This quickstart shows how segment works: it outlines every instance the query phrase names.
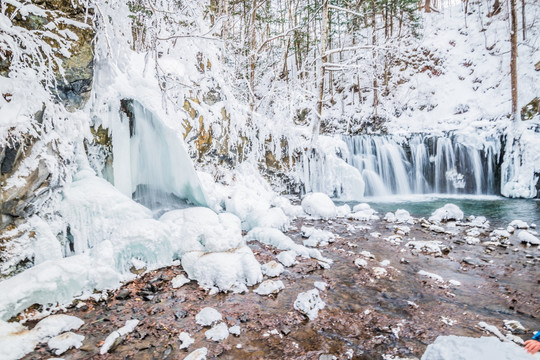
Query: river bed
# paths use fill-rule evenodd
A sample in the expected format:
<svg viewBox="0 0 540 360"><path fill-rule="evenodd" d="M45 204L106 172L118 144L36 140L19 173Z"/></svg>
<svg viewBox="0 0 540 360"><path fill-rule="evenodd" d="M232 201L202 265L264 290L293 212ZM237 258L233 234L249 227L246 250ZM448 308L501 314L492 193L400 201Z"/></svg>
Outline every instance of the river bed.
<svg viewBox="0 0 540 360"><path fill-rule="evenodd" d="M537 246L525 247L513 238L499 246L488 243L490 229L478 236L483 243L470 245L462 240L468 227L453 223L445 224L445 233L431 231L420 223L408 226L410 231L399 240L396 235L404 226L380 220L366 222L339 218L329 221L305 219L296 219L286 234L300 244L302 240L300 228L304 225L329 230L336 235L336 241L321 248L323 255L335 261L329 269L324 269L313 259L299 259L299 263L286 269L279 277L286 287L276 295L261 296L251 291L244 294L210 294L191 282L177 289L172 288L171 281L176 275L184 273L180 265L147 272L116 291L109 293L106 301L76 301L65 313L81 318L85 323L77 332L85 336L82 348L70 350L61 356L66 359L181 359L197 348L207 347L209 358L234 359L332 359L381 359L385 356L419 359L427 346L440 335L484 336L490 335L478 326L481 321L503 330L503 320L518 320L528 331L517 336L527 339L540 325L540 300L538 293L540 274L540 252ZM195 315L208 305L221 313L228 327L239 325L242 333L219 342L204 339L207 328L196 324ZM298 293L313 289L316 281L325 282L329 288L319 293L326 305L315 320L309 320L292 307ZM134 331L121 339L107 355L99 356L99 349L106 337L133 318L141 321ZM409 240L439 240L449 249L438 256L410 249L406 244ZM253 241L250 245L261 264L273 260L279 251ZM24 359L35 359L54 356L44 343ZM196 342L187 349L180 349L180 332L189 332ZM441 276L441 281L419 274L421 270ZM355 266L355 260L360 258L368 262L366 267ZM373 258L361 255L366 251L372 254Z"/></svg>

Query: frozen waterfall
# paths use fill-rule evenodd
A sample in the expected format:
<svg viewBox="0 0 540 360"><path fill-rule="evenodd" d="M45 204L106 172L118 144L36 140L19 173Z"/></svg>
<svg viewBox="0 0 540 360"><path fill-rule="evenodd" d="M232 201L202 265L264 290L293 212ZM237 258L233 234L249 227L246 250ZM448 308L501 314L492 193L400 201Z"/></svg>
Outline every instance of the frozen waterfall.
<svg viewBox="0 0 540 360"><path fill-rule="evenodd" d="M180 136L174 129L170 128L153 113L144 107L137 101L123 100L120 115L120 121L113 122L113 163L114 185L126 195L133 198L151 209L168 209L182 207L182 199L187 200L196 205L206 206L206 201L192 162L185 149Z"/></svg>
<svg viewBox="0 0 540 360"><path fill-rule="evenodd" d="M310 171L301 174L307 191L321 191L342 199L346 199L379 196L418 194L465 194L486 195L499 193L499 185L498 170L501 147L499 138L478 139L473 136L458 134L451 134L439 136L426 134L416 134L407 138L384 135L368 135L344 136L340 139L334 139L335 143L346 144L339 147L339 151L328 151L331 147L326 146L323 156L305 156L303 161L309 163L309 168L322 168L327 173L332 173L331 169L333 162L326 159L337 157L353 167L365 185L362 196L350 194L350 178L324 179ZM328 184L332 184L329 191Z"/></svg>

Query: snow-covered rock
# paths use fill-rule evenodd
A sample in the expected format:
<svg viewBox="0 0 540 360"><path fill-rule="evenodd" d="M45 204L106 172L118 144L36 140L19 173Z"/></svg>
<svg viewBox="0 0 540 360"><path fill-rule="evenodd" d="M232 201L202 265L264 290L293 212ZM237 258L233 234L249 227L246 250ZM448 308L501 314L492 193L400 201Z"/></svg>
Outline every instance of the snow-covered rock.
<svg viewBox="0 0 540 360"><path fill-rule="evenodd" d="M185 332L181 332L178 337L181 343L182 344L178 347L181 349L187 349L190 345L194 343L194 339L191 337L189 333Z"/></svg>
<svg viewBox="0 0 540 360"><path fill-rule="evenodd" d="M140 321L136 319L128 320L124 326L108 335L100 349L100 354L103 355L107 353L113 345L117 339L133 331Z"/></svg>
<svg viewBox="0 0 540 360"><path fill-rule="evenodd" d="M211 340L218 342L226 339L229 335L229 331L227 325L222 322L215 325L210 329L205 332L205 335L206 339Z"/></svg>
<svg viewBox="0 0 540 360"><path fill-rule="evenodd" d="M55 355L60 355L72 348L76 348L76 349L80 348L85 337L81 335L76 334L70 331L71 332L66 332L56 336L52 338L48 341L48 347L53 351Z"/></svg>
<svg viewBox="0 0 540 360"><path fill-rule="evenodd" d="M284 285L282 281L267 280L262 282L254 292L260 295L268 295L275 294L284 289Z"/></svg>
<svg viewBox="0 0 540 360"><path fill-rule="evenodd" d="M213 324L222 320L222 316L216 309L209 307L205 307L196 315L195 320L196 318L196 323L202 326L210 326Z"/></svg>
<svg viewBox="0 0 540 360"><path fill-rule="evenodd" d="M426 270L421 270L417 273L422 276L427 277L436 281L437 282L444 282L444 279L439 275L425 271Z"/></svg>
<svg viewBox="0 0 540 360"><path fill-rule="evenodd" d="M518 235L518 239L523 243L525 243L531 245L540 245L540 239L535 236L526 230L521 230Z"/></svg>
<svg viewBox="0 0 540 360"><path fill-rule="evenodd" d="M325 305L324 301L320 298L319 291L320 290L314 289L299 294L296 299L293 306L297 310L308 317L311 321L318 317L318 311L324 309Z"/></svg>
<svg viewBox="0 0 540 360"><path fill-rule="evenodd" d="M424 241L410 241L406 243L406 246L414 250L419 251L426 254L432 254L436 256L442 256L443 251L447 250L447 246L440 241Z"/></svg>
<svg viewBox="0 0 540 360"><path fill-rule="evenodd" d="M206 360L206 358L208 351L206 347L204 347L195 350L183 359L186 360Z"/></svg>
<svg viewBox="0 0 540 360"><path fill-rule="evenodd" d="M459 221L463 219L464 214L458 206L454 204L447 204L442 207L436 210L433 213L431 217L429 217L429 221L434 222L439 222L453 220Z"/></svg>
<svg viewBox="0 0 540 360"><path fill-rule="evenodd" d="M328 195L321 193L310 193L305 196L302 201L302 207L305 213L306 213L313 217L326 219L333 218L337 216L337 209L335 205Z"/></svg>
<svg viewBox="0 0 540 360"><path fill-rule="evenodd" d="M30 352L40 343L45 342L53 338L62 333L72 330L77 330L84 322L80 319L76 317L62 314L51 315L39 321L33 329L29 330L24 326L18 323L10 323L0 320L0 359L13 360L18 359ZM64 339L60 338L52 342L53 346L59 345L55 349L59 350L65 346L70 345L76 346L75 338L67 334ZM74 340L69 343L68 340Z"/></svg>
<svg viewBox="0 0 540 360"><path fill-rule="evenodd" d="M171 283L173 288L179 288L188 283L191 281L187 277L182 274L178 275L172 279Z"/></svg>
<svg viewBox="0 0 540 360"><path fill-rule="evenodd" d="M207 253L200 251L194 251L184 254L181 259L182 265L190 279L198 281L200 286L208 289L215 286L222 291L236 291L245 287L254 285L262 280L262 274L260 266L249 247L243 246L233 251L212 253Z"/></svg>
<svg viewBox="0 0 540 360"><path fill-rule="evenodd" d="M303 245L310 247L325 246L335 241L335 235L331 232L326 230L316 229L314 228L309 231L309 235L308 239L303 241ZM302 233L307 233L305 227L302 227Z"/></svg>
<svg viewBox="0 0 540 360"><path fill-rule="evenodd" d="M276 277L280 275L284 270L284 266L281 264L273 260L272 260L267 263L266 263L261 266L261 270L264 275L271 277Z"/></svg>
<svg viewBox="0 0 540 360"><path fill-rule="evenodd" d="M289 267L294 265L297 263L296 258L297 255L296 252L292 250L287 250L289 251L284 251L280 252L277 256L278 261L286 267Z"/></svg>
<svg viewBox="0 0 540 360"><path fill-rule="evenodd" d="M362 268L367 267L368 264L366 260L361 258L358 258L354 260L354 263L357 267Z"/></svg>

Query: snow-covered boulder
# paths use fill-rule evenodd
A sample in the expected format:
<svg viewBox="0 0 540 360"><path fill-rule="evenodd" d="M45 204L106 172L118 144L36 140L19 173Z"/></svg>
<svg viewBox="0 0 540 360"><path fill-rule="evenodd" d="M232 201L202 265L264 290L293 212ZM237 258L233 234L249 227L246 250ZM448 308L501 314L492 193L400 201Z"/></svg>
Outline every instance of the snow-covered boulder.
<svg viewBox="0 0 540 360"><path fill-rule="evenodd" d="M326 194L322 193L310 193L305 196L302 201L302 207L305 213L313 217L326 219L333 218L337 216L337 209L335 205L331 199Z"/></svg>
<svg viewBox="0 0 540 360"><path fill-rule="evenodd" d="M254 292L260 295L268 295L275 294L284 289L284 285L282 281L267 280L262 282Z"/></svg>
<svg viewBox="0 0 540 360"><path fill-rule="evenodd" d="M210 329L205 332L205 336L207 340L212 340L218 342L226 339L229 335L229 331L227 326L225 323L221 322L221 323L215 325Z"/></svg>
<svg viewBox="0 0 540 360"><path fill-rule="evenodd" d="M518 235L518 239L523 243L525 243L531 245L540 245L540 239L539 239L535 236L529 232L525 230L521 230Z"/></svg>
<svg viewBox="0 0 540 360"><path fill-rule="evenodd" d="M198 281L199 285L204 288L209 288L216 287L222 291L238 291L248 286L254 285L262 280L262 274L260 266L249 247L245 246L232 251L213 253L208 253L197 251L190 252L183 255L181 259L182 265L190 279Z"/></svg>
<svg viewBox="0 0 540 360"><path fill-rule="evenodd" d="M196 323L202 326L210 326L213 324L222 320L222 315L215 309L211 307L205 307L196 315L195 320L196 318Z"/></svg>
<svg viewBox="0 0 540 360"><path fill-rule="evenodd" d="M429 221L434 222L439 222L453 220L459 221L464 218L464 214L458 206L453 204L447 204L442 207L436 210L433 213L431 217L429 217Z"/></svg>
<svg viewBox="0 0 540 360"><path fill-rule="evenodd" d="M300 293L294 303L294 308L300 312L305 315L311 320L313 320L317 318L319 310L324 309L325 305L324 301L320 298L319 291L320 290L314 289L306 292Z"/></svg>
<svg viewBox="0 0 540 360"><path fill-rule="evenodd" d="M264 275L271 277L276 277L280 275L284 270L284 268L282 264L276 262L276 261L273 260L266 263L261 266L261 270Z"/></svg>

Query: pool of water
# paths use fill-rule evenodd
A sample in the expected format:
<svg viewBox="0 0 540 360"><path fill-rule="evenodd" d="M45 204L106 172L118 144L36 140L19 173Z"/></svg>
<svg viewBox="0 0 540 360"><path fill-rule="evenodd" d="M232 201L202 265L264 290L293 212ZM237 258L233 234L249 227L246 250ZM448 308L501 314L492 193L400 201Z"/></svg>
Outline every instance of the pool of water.
<svg viewBox="0 0 540 360"><path fill-rule="evenodd" d="M505 226L512 221L518 219L525 221L530 224L532 223L540 225L540 199L510 199L497 196L463 196L441 195L411 195L409 196L375 197L364 199L368 204L382 215L390 211L394 212L398 209L404 209L410 212L412 216L419 217L428 217L437 209L448 203L452 203L460 207L465 214L466 217L470 215L480 216L484 216L495 226ZM359 202L345 202L352 207Z"/></svg>

